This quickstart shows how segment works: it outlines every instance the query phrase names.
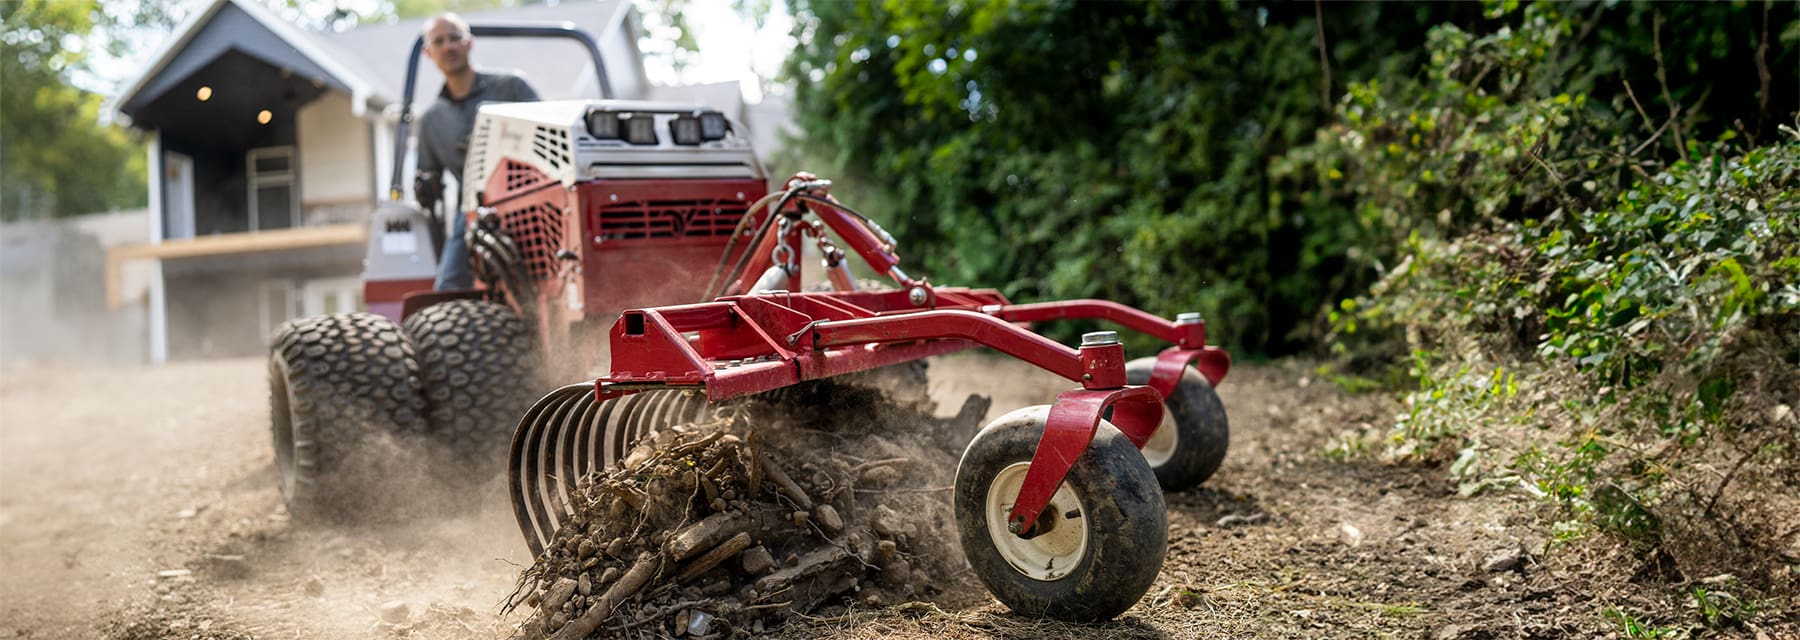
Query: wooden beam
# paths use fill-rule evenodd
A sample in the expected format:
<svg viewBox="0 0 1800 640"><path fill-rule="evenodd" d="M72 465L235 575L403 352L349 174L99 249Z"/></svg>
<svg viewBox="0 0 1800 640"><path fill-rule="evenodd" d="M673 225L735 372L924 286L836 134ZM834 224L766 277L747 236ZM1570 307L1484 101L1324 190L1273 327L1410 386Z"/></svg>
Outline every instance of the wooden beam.
<svg viewBox="0 0 1800 640"><path fill-rule="evenodd" d="M212 235L190 239L167 240L160 244L144 244L120 246L108 250L106 261L106 289L109 308L117 309L125 304L122 298L122 268L125 262L155 259L171 259L242 254L343 246L363 246L367 240L367 228L365 224L347 223L343 224L266 231Z"/></svg>

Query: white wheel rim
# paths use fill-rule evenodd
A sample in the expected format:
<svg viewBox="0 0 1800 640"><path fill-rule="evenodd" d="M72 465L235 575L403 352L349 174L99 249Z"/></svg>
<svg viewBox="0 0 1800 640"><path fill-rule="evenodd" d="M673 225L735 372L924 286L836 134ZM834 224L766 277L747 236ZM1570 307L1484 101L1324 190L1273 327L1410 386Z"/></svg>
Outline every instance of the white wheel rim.
<svg viewBox="0 0 1800 640"><path fill-rule="evenodd" d="M1178 429L1169 409L1165 404L1161 423L1141 449L1142 453L1151 469L1156 469L1160 468L1171 460L1177 449L1179 437Z"/></svg>
<svg viewBox="0 0 1800 640"><path fill-rule="evenodd" d="M1049 530L1028 540L1008 531L1007 522L1015 500L1024 481L1029 463L1019 462L1002 469L989 485L986 501L987 528L991 539L1000 555L1016 570L1028 577L1045 582L1058 580L1068 575L1085 555L1089 542L1087 519L1079 497L1066 482L1060 485L1039 519L1040 525L1049 525Z"/></svg>

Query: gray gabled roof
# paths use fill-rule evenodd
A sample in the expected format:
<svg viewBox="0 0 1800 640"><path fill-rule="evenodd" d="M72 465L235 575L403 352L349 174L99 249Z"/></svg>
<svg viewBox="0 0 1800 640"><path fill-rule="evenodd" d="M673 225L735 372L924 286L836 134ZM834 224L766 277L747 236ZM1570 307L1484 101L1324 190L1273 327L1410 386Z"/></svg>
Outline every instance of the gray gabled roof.
<svg viewBox="0 0 1800 640"><path fill-rule="evenodd" d="M300 28L274 14L256 0L215 0L173 31L174 37L143 71L107 104L110 112L127 117L139 106L149 103L200 65L228 49L264 53L258 56L277 66L295 69L352 95L352 110L360 114L370 107L377 109L400 102L408 57L425 18L362 26L345 32L323 33ZM600 40L610 81L618 98L638 98L649 86L635 42L640 29L628 0L568 0L555 6L533 6L469 13L462 16L472 24L529 24L570 23ZM597 79L585 51L573 42L479 38L471 57L477 68L523 71L546 99L598 96ZM421 59L415 92L420 105L428 103L442 85L442 76L429 60Z"/></svg>
<svg viewBox="0 0 1800 640"><path fill-rule="evenodd" d="M152 63L107 104L108 110L127 117L136 106L147 104L198 66L229 49L242 50L279 66L292 66L351 94L353 109L360 114L366 106L380 99L367 77L319 47L306 31L278 17L256 2L241 0L215 0L205 8L191 15L173 33L175 38L154 57ZM216 19L229 23L211 29ZM190 45L202 50L189 52Z"/></svg>

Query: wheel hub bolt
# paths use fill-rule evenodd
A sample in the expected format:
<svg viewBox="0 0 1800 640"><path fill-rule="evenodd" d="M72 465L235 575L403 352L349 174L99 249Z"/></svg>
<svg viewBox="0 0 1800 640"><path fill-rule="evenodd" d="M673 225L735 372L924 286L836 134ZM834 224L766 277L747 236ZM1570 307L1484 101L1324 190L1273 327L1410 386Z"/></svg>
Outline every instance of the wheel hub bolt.
<svg viewBox="0 0 1800 640"><path fill-rule="evenodd" d="M1106 346L1120 343L1117 331L1097 331L1083 334L1081 344L1082 347L1099 346Z"/></svg>

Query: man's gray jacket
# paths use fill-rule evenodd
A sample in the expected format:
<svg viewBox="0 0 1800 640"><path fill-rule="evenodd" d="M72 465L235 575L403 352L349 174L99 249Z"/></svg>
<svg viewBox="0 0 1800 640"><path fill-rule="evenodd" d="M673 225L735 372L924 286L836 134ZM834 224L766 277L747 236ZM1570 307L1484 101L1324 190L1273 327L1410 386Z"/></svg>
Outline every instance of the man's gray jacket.
<svg viewBox="0 0 1800 640"><path fill-rule="evenodd" d="M538 94L520 75L504 72L477 72L470 92L460 100L451 97L447 86L441 90L437 100L424 113L419 121L418 170L434 175L441 170L447 170L461 183L469 135L473 128L479 105L486 102L527 102L540 100Z"/></svg>

